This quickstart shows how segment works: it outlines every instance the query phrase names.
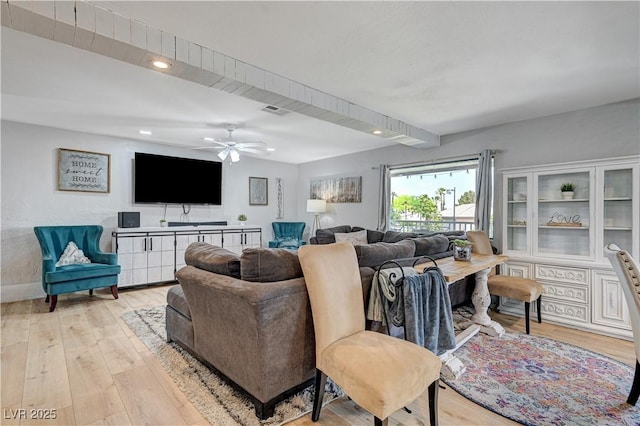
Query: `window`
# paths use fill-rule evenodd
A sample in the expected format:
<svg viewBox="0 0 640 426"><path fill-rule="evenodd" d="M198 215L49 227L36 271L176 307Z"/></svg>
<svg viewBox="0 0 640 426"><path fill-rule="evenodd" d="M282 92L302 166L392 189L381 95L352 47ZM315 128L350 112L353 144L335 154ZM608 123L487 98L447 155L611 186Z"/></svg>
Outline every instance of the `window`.
<svg viewBox="0 0 640 426"><path fill-rule="evenodd" d="M476 175L478 167L478 158L466 160L396 167L390 167L390 218L389 229L405 232L471 230L475 228Z"/></svg>

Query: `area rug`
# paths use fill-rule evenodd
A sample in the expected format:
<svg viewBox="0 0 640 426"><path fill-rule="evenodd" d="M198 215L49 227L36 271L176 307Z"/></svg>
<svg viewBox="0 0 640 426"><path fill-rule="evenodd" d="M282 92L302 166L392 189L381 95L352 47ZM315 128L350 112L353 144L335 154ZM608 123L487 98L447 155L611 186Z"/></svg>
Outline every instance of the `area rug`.
<svg viewBox="0 0 640 426"><path fill-rule="evenodd" d="M135 310L121 315L124 321L150 350L194 407L213 425L219 426L236 425L257 426L261 425L270 426L280 425L300 417L311 411L314 391L312 385L275 406L275 415L263 421L256 417L253 404L240 392L234 389L178 345L166 342L165 319L165 310L164 305L152 308ZM324 404L343 395L341 389L328 380L324 398Z"/></svg>
<svg viewBox="0 0 640 426"><path fill-rule="evenodd" d="M467 370L456 380L444 380L450 387L468 399L500 415L525 425L640 425L640 408L625 404L633 379L634 371L632 367L605 356L572 345L533 335L507 333L499 338L481 334L476 335L454 353L464 364Z"/></svg>

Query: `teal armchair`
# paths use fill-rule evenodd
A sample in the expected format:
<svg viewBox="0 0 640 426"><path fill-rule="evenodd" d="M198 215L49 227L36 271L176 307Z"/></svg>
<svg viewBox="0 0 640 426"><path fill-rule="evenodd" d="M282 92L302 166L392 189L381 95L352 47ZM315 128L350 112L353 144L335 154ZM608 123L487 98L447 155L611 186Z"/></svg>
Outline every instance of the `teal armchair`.
<svg viewBox="0 0 640 426"><path fill-rule="evenodd" d="M306 225L305 222L272 222L272 226L275 239L268 243L268 248L281 248L296 249L307 243L303 239L303 233Z"/></svg>
<svg viewBox="0 0 640 426"><path fill-rule="evenodd" d="M88 225L86 226L56 226L34 227L34 231L41 247L43 259L42 268L42 285L46 295L45 302L49 303L49 313L55 310L58 294L87 290L92 294L95 288L110 287L113 298L118 299L117 283L121 267L117 264L117 253L107 253L100 251L99 242L104 227L98 225ZM70 242L74 242L77 246L91 262L58 266L56 264Z"/></svg>

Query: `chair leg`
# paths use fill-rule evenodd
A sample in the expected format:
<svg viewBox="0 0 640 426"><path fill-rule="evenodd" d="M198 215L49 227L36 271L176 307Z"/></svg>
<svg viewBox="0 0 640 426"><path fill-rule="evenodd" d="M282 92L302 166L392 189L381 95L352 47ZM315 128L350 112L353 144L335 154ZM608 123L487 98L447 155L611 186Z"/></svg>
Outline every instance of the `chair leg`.
<svg viewBox="0 0 640 426"><path fill-rule="evenodd" d="M525 322L526 334L530 334L530 304L529 302L525 302Z"/></svg>
<svg viewBox="0 0 640 426"><path fill-rule="evenodd" d="M51 296L47 294L45 298L45 303L49 303L50 297Z"/></svg>
<svg viewBox="0 0 640 426"><path fill-rule="evenodd" d="M640 363L636 359L636 364L634 378L632 387L629 395L627 401L628 404L635 405L640 395Z"/></svg>
<svg viewBox="0 0 640 426"><path fill-rule="evenodd" d="M58 297L57 295L51 295L50 297L50 301L49 312L53 312L56 306Z"/></svg>
<svg viewBox="0 0 640 426"><path fill-rule="evenodd" d="M542 322L541 317L541 297L540 295L536 301L536 306L538 318L538 323L540 323Z"/></svg>
<svg viewBox="0 0 640 426"><path fill-rule="evenodd" d="M327 376L320 370L316 368L315 386L313 407L312 416L312 421L317 422L319 418L320 413L322 406L322 404Z"/></svg>
<svg viewBox="0 0 640 426"><path fill-rule="evenodd" d="M92 296L93 294L93 289L89 289L89 295Z"/></svg>
<svg viewBox="0 0 640 426"><path fill-rule="evenodd" d="M428 388L429 410L430 426L438 426L438 402L439 384L439 380L435 380Z"/></svg>
<svg viewBox="0 0 640 426"><path fill-rule="evenodd" d="M386 418L382 420L377 417L374 416L374 426L388 426L388 418Z"/></svg>
<svg viewBox="0 0 640 426"><path fill-rule="evenodd" d="M110 287L112 295L113 295L114 299L118 299L118 289L117 285L114 285Z"/></svg>

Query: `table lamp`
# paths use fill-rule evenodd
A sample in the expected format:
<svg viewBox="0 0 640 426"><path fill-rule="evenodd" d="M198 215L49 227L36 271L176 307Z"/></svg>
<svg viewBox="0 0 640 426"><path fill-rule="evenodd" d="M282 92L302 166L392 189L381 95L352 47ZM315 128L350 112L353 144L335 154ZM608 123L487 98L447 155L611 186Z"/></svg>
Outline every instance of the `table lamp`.
<svg viewBox="0 0 640 426"><path fill-rule="evenodd" d="M315 231L320 228L320 224L318 214L326 212L326 201L321 199L308 199L307 202L307 206L306 211L314 214L314 222L310 236L315 235Z"/></svg>

